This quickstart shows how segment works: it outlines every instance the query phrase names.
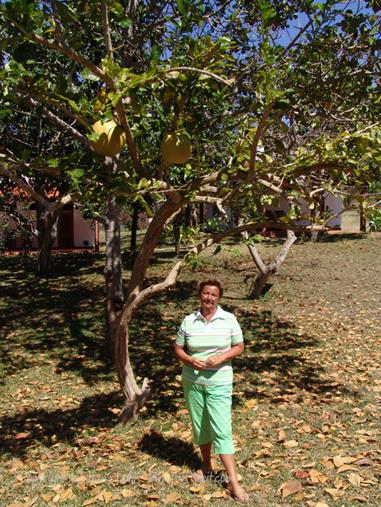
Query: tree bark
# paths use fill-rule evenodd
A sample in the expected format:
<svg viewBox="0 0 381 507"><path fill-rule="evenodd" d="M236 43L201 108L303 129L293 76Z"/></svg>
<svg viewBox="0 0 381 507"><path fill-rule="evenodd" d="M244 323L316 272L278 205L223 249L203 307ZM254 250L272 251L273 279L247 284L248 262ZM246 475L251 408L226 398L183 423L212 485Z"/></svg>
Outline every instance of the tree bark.
<svg viewBox="0 0 381 507"><path fill-rule="evenodd" d="M103 221L105 231L106 253L106 261L104 271L106 290L106 310L107 338L108 350L112 359L114 359L115 345L115 338L124 302L124 297L122 271L121 246L120 237L120 221L121 213L119 208L115 203L115 198L110 198L106 206L106 212Z"/></svg>
<svg viewBox="0 0 381 507"><path fill-rule="evenodd" d="M56 210L46 210L38 214L37 226L39 231L39 251L37 267L37 276L40 278L48 278L51 273L51 252L57 233L57 223L59 215L59 210L55 209Z"/></svg>
<svg viewBox="0 0 381 507"><path fill-rule="evenodd" d="M130 254L132 257L136 254L137 246L137 234L138 228L139 210L139 206L137 203L133 203L133 210L131 226L130 250Z"/></svg>
<svg viewBox="0 0 381 507"><path fill-rule="evenodd" d="M137 308L155 292L149 288L143 290L143 285L147 269L154 250L159 240L160 235L167 221L182 205L181 199L172 201L168 200L162 205L149 225L134 264L129 283L126 292L125 304L117 326L115 337L115 359L118 372L118 377L125 399L125 401L120 418L121 422L125 423L131 419L136 418L137 414L151 395L151 390L148 384L148 379L144 379L141 388L137 385L129 357L129 329L130 323Z"/></svg>
<svg viewBox="0 0 381 507"><path fill-rule="evenodd" d="M325 200L323 194L321 194L315 199L314 200L315 205L313 209L311 211L311 215L315 220L319 219L319 218L324 211ZM319 239L322 229L321 227L317 226L313 227L315 226L312 224L311 231L311 239L310 237L311 242L317 242Z"/></svg>
<svg viewBox="0 0 381 507"><path fill-rule="evenodd" d="M294 232L290 230L287 230L287 239L280 251L278 253L274 260L267 264L264 263L255 245L248 245L251 256L258 270L258 272L254 279L251 291L251 297L258 299L262 293L271 276L278 271L279 268L283 263L291 247L296 240L296 236Z"/></svg>

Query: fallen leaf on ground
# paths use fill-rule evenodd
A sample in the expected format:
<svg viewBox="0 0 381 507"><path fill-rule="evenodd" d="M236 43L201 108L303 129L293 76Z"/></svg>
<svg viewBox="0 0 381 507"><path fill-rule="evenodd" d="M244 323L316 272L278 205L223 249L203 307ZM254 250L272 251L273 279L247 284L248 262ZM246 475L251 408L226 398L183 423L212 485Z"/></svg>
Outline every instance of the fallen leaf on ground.
<svg viewBox="0 0 381 507"><path fill-rule="evenodd" d="M327 476L320 472L316 470L313 469L309 471L309 474L311 482L314 483L314 484L327 482L329 478Z"/></svg>
<svg viewBox="0 0 381 507"><path fill-rule="evenodd" d="M298 479L302 479L307 478L309 477L309 473L308 471L300 470L296 470L294 473L295 477Z"/></svg>
<svg viewBox="0 0 381 507"><path fill-rule="evenodd" d="M373 466L373 463L371 459L366 457L360 459L356 461L355 460L355 465L362 466Z"/></svg>
<svg viewBox="0 0 381 507"><path fill-rule="evenodd" d="M164 497L163 501L165 504L173 502L174 503L178 503L181 499L181 495L177 493L174 492L169 494Z"/></svg>
<svg viewBox="0 0 381 507"><path fill-rule="evenodd" d="M350 473L348 476L348 481L353 485L357 487L360 487L361 485L362 477L358 474L354 473Z"/></svg>
<svg viewBox="0 0 381 507"><path fill-rule="evenodd" d="M325 491L329 494L335 499L337 499L344 495L344 491L343 490L339 490L334 488L326 488Z"/></svg>
<svg viewBox="0 0 381 507"><path fill-rule="evenodd" d="M288 448L293 448L298 446L299 445L297 441L295 440L287 440L289 441L285 441L283 445Z"/></svg>
<svg viewBox="0 0 381 507"><path fill-rule="evenodd" d="M303 488L301 482L297 480L293 479L291 479L280 486L277 493L282 495L283 498L296 493L302 490Z"/></svg>
<svg viewBox="0 0 381 507"><path fill-rule="evenodd" d="M358 459L356 458L355 458L347 456L336 456L333 458L333 462L337 468L338 468L346 464L350 464L356 461Z"/></svg>
<svg viewBox="0 0 381 507"><path fill-rule="evenodd" d="M15 438L16 440L25 439L29 438L31 435L31 433L29 432L22 432L17 434L16 433Z"/></svg>
<svg viewBox="0 0 381 507"><path fill-rule="evenodd" d="M121 494L123 498L127 498L130 497L135 496L135 492L133 490L129 489L123 489L121 493Z"/></svg>

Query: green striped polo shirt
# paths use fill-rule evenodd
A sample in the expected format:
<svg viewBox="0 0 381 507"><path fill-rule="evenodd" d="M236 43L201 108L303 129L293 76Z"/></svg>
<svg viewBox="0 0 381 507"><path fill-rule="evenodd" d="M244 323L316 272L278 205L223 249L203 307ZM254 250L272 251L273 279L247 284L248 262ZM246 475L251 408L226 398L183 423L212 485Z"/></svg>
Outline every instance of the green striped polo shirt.
<svg viewBox="0 0 381 507"><path fill-rule="evenodd" d="M200 310L194 312L184 318L177 333L176 344L183 347L188 355L204 360L213 355L225 352L231 349L231 346L243 342L243 338L242 331L235 316L218 306L217 311L209 322L203 317ZM233 380L233 374L231 361L229 360L213 368L209 368L202 370L195 370L191 366L184 364L182 372L183 378L191 382L206 385L220 385L231 384Z"/></svg>

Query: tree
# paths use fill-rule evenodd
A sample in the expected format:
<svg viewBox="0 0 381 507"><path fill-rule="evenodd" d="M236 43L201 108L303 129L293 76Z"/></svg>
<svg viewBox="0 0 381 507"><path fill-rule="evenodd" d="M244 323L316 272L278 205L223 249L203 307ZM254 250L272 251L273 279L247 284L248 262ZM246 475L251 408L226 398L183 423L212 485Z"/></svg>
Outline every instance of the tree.
<svg viewBox="0 0 381 507"><path fill-rule="evenodd" d="M297 98L286 84L300 64L297 58L305 47L312 47L318 34L345 16L337 10L341 2L328 2L323 5L298 1L292 8L282 2L264 1L257 5L243 1L215 2L149 2L133 0L122 3L103 0L99 3L18 0L2 4L2 33L8 49L3 53L2 84L2 112L17 104L26 115L32 109L52 127L46 133L60 132L58 158L64 176L71 172L77 199L104 224L106 237L105 283L110 348L114 349L120 382L126 401L123 420L134 416L151 393L146 379L139 388L134 377L128 354L129 325L137 308L149 298L173 285L186 258L177 260L164 281L145 287L147 269L163 228L181 209L194 203L217 203L235 205L244 194L260 202L264 188L276 188L287 193L300 189L300 176L332 161L312 160L301 166L295 150L275 160L272 155L273 143L264 134L289 128L290 116L285 118L284 111L294 109ZM124 291L120 245L120 218L122 208L135 202L150 210L153 216L135 260L131 277ZM112 119L121 127L126 140L126 149L114 157L96 154L99 135L91 129L94 123ZM232 234L261 228L259 207L254 210L254 221L205 238L187 252L187 258ZM192 154L187 163L170 164L162 148L168 137L191 140ZM287 47L281 42L282 35L302 11L309 19L305 26L294 33ZM30 50L36 46L50 57L39 61ZM17 55L29 50L29 59L20 62ZM296 226L290 222L277 225L287 230ZM337 166L343 167L343 158L335 152ZM5 162L9 168L9 154L4 150ZM303 124L312 131L308 117ZM259 149L262 138L264 150Z"/></svg>

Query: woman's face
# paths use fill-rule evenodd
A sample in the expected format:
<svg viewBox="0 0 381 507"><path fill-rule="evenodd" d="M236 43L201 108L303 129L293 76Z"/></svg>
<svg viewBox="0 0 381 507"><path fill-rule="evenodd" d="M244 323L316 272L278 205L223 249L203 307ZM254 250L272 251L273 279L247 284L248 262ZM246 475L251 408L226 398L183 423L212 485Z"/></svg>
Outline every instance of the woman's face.
<svg viewBox="0 0 381 507"><path fill-rule="evenodd" d="M201 308L203 312L210 313L216 310L220 294L219 288L217 286L209 285L204 285L201 292L199 296L201 304Z"/></svg>

